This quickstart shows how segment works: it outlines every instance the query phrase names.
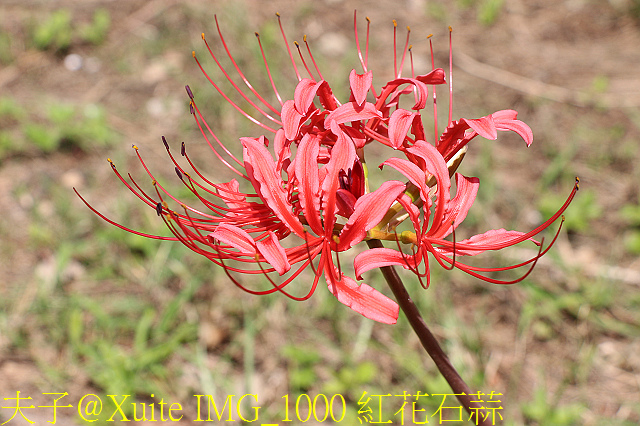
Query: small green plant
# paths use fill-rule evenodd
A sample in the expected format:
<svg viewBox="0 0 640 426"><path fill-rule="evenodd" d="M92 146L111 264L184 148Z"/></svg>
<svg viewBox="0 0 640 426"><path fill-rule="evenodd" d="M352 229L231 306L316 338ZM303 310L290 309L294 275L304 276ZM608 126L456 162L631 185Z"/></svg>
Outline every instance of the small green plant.
<svg viewBox="0 0 640 426"><path fill-rule="evenodd" d="M86 150L92 147L106 146L114 139L114 135L107 122L102 108L92 104L79 107L72 105L57 104L49 107L46 113L45 123L25 122L23 126L23 131L28 141L39 151L45 153L50 153L60 148L70 149L77 148L81 150Z"/></svg>
<svg viewBox="0 0 640 426"><path fill-rule="evenodd" d="M109 11L105 9L98 9L93 16L92 23L79 27L79 35L81 39L94 45L101 45L105 40L109 31L111 23L111 17Z"/></svg>
<svg viewBox="0 0 640 426"><path fill-rule="evenodd" d="M289 370L291 372L289 377L291 389L295 391L305 392L309 389L319 380L314 368L317 363L322 359L316 349L292 345L287 345L282 350L282 355L291 362L292 366Z"/></svg>
<svg viewBox="0 0 640 426"><path fill-rule="evenodd" d="M581 190L580 197L576 197L573 201L570 207L566 210L565 215L566 220L563 226L569 231L579 232L583 233L589 230L593 221L599 219L603 213L603 208L599 203L594 191L588 189ZM539 204L539 209L543 217L548 217L552 215L555 210L553 207L563 200L563 196L549 193L542 197Z"/></svg>
<svg viewBox="0 0 640 426"><path fill-rule="evenodd" d="M502 9L505 0L484 0L478 7L478 21L482 24L486 26L490 26L495 23Z"/></svg>
<svg viewBox="0 0 640 426"><path fill-rule="evenodd" d="M55 11L43 22L36 27L33 34L33 42L38 49L43 50L52 50L59 51L67 49L70 45L72 40L71 14L69 10L65 9L60 9Z"/></svg>
<svg viewBox="0 0 640 426"><path fill-rule="evenodd" d="M640 204L626 204L620 211L620 216L630 225L631 229L629 229L624 238L625 247L630 253L635 255L640 254Z"/></svg>
<svg viewBox="0 0 640 426"><path fill-rule="evenodd" d="M530 402L524 404L522 408L524 414L527 419L538 422L538 424L550 424L559 426L566 425L571 425L578 424L585 407L580 404L560 405L556 403L549 403L547 399L547 393L546 389L541 387L536 390L534 397Z"/></svg>

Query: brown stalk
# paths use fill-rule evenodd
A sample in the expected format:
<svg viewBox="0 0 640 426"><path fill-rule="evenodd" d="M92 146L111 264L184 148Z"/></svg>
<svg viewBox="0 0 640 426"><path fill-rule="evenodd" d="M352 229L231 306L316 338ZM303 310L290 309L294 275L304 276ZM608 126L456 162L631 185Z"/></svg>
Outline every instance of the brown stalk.
<svg viewBox="0 0 640 426"><path fill-rule="evenodd" d="M432 334L413 301L410 297L399 276L392 265L380 268L384 277L391 289L401 309L404 313L413 329L419 338L422 345L433 360L440 372L447 381L461 404L471 416L470 420L477 425L487 426L492 424L486 411L480 402L474 401L473 392L460 376L440 346L434 335ZM381 241L376 239L367 240L368 248L379 248L384 247Z"/></svg>

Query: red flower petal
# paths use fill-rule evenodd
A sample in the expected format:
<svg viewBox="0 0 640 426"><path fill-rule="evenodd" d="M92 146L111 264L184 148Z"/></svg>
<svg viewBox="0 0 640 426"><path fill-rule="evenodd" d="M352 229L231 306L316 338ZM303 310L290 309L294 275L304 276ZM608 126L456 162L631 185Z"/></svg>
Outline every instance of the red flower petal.
<svg viewBox="0 0 640 426"><path fill-rule="evenodd" d="M339 301L367 318L386 324L395 324L397 321L399 310L397 303L365 283L358 285L357 282L343 274L340 281L334 282L330 281L330 274L325 274L329 289Z"/></svg>
<svg viewBox="0 0 640 426"><path fill-rule="evenodd" d="M313 101L318 91L322 85L327 85L327 83L323 80L316 82L310 79L302 79L295 88L294 98L296 109L301 115L306 116Z"/></svg>
<svg viewBox="0 0 640 426"><path fill-rule="evenodd" d="M387 181L380 186L376 191L364 195L358 199L355 205L353 213L340 233L339 238L338 251L346 250L364 239L367 231L380 222L391 205L406 188L405 184L399 181Z"/></svg>
<svg viewBox="0 0 640 426"><path fill-rule="evenodd" d="M475 177L466 177L458 173L455 174L457 191L456 195L450 202L446 213L441 222L440 227L430 234L430 237L442 239L450 234L460 223L464 221L469 210L475 200L479 186L479 179Z"/></svg>
<svg viewBox="0 0 640 426"><path fill-rule="evenodd" d="M354 102L350 102L344 104L337 108L327 115L324 124L325 128L332 128L332 123L341 124L347 122L362 120L366 120L377 117L381 118L382 114L377 110L374 104L366 102L361 106L358 105Z"/></svg>
<svg viewBox="0 0 640 426"><path fill-rule="evenodd" d="M222 223L211 233L208 236L218 240L235 248L245 255L256 255L256 245L252 237L244 230L238 227L224 223Z"/></svg>
<svg viewBox="0 0 640 426"><path fill-rule="evenodd" d="M442 84L446 83L444 70L441 68L437 68L425 75L420 75L415 77L415 79L423 83L428 84L435 85Z"/></svg>
<svg viewBox="0 0 640 426"><path fill-rule="evenodd" d="M517 231L508 231L504 229L494 229L481 234L475 235L468 239L456 243L456 254L461 255L476 255L488 250L498 250L518 243L522 241L522 237L525 233ZM440 248L440 252L448 253L452 253L452 248Z"/></svg>
<svg viewBox="0 0 640 426"><path fill-rule="evenodd" d="M365 251L357 255L354 261L355 275L358 280L362 279L361 274L369 270L386 266L400 265L409 270L409 265L407 265L407 261L411 262L411 267L415 268L417 266L412 255L404 255L396 250L388 248L374 248ZM420 259L417 259L419 264Z"/></svg>
<svg viewBox="0 0 640 426"><path fill-rule="evenodd" d="M481 136L487 139L493 140L497 139L497 131L495 122L492 115L490 115L477 119L463 119L459 120L465 122L475 131Z"/></svg>
<svg viewBox="0 0 640 426"><path fill-rule="evenodd" d="M530 127L522 121L516 119L517 115L517 112L513 110L501 110L492 114L497 129L503 131L510 130L515 132L522 137L529 147L533 141L533 133Z"/></svg>
<svg viewBox="0 0 640 426"><path fill-rule="evenodd" d="M316 234L321 235L323 227L320 218L320 195L318 162L319 144L319 139L316 135L306 134L302 139L299 145L295 161L295 174L299 184L298 186L300 202L302 209L308 224Z"/></svg>
<svg viewBox="0 0 640 426"><path fill-rule="evenodd" d="M294 140L298 133L303 115L298 112L295 106L295 102L292 100L288 100L283 103L281 113L281 117L285 133L285 137L290 140Z"/></svg>
<svg viewBox="0 0 640 426"><path fill-rule="evenodd" d="M283 223L292 231L302 238L304 237L304 229L297 217L292 212L292 206L287 197L287 191L283 186L282 181L276 172L275 164L271 155L267 149L261 141L263 137L260 140L252 138L240 138L243 145L244 160L247 173L252 182L254 187L262 199Z"/></svg>
<svg viewBox="0 0 640 426"><path fill-rule="evenodd" d="M409 179L411 183L420 188L420 197L425 202L430 202L428 197L429 189L426 184L426 176L425 172L413 163L407 160L391 157L380 165L381 169L384 165L388 165L396 169Z"/></svg>
<svg viewBox="0 0 640 426"><path fill-rule="evenodd" d="M393 112L389 120L389 129L388 129L391 146L395 149L400 148L403 144L409 130L418 114L402 109L398 109Z"/></svg>
<svg viewBox="0 0 640 426"><path fill-rule="evenodd" d="M372 71L368 71L361 75L356 73L355 69L351 71L349 76L349 80L352 93L357 104L357 105L361 106L365 102L367 94L372 84L373 80Z"/></svg>
<svg viewBox="0 0 640 426"><path fill-rule="evenodd" d="M256 243L257 248L262 255L269 264L274 267L277 272L281 275L289 271L291 267L284 249L280 244L277 237L273 231L269 231L269 236L265 239Z"/></svg>

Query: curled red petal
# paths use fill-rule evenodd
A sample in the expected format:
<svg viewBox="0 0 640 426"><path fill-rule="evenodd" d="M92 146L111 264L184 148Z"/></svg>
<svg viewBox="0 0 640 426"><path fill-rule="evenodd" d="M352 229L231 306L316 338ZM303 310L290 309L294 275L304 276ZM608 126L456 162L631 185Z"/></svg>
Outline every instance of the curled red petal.
<svg viewBox="0 0 640 426"><path fill-rule="evenodd" d="M372 287L364 283L359 285L356 281L342 274L340 281L331 281L330 274L326 275L329 289L340 302L369 319L387 324L395 324L397 321L399 310L398 304Z"/></svg>
<svg viewBox="0 0 640 426"><path fill-rule="evenodd" d="M494 229L481 234L475 235L468 239L456 242L456 255L467 255L471 256L476 255L488 250L498 250L521 242L522 237L525 233L518 231L509 231L505 229ZM453 248L448 248L441 247L438 250L444 253L451 253Z"/></svg>
<svg viewBox="0 0 640 426"><path fill-rule="evenodd" d="M286 138L293 141L296 137L300 128L301 122L303 115L299 113L297 109L293 100L287 100L282 107L281 113L281 117Z"/></svg>
<svg viewBox="0 0 640 426"><path fill-rule="evenodd" d="M366 120L377 117L382 119L382 114L377 110L374 104L366 102L362 105L359 105L354 102L348 102L333 110L325 119L324 128L332 128L332 123L339 124L355 121Z"/></svg>
<svg viewBox="0 0 640 426"><path fill-rule="evenodd" d="M294 95L295 106L298 112L304 116L307 115L315 97L323 86L328 86L325 80L323 80L316 82L310 79L302 79L296 87Z"/></svg>
<svg viewBox="0 0 640 426"><path fill-rule="evenodd" d="M415 79L423 83L433 85L443 84L446 83L445 74L444 70L441 68L437 68L428 73L428 74L416 76Z"/></svg>
<svg viewBox="0 0 640 426"><path fill-rule="evenodd" d="M349 80L352 93L357 105L361 106L365 102L366 98L368 92L371 87L373 80L372 71L368 71L361 75L356 73L354 68L349 75Z"/></svg>
<svg viewBox="0 0 640 426"><path fill-rule="evenodd" d="M386 181L376 191L364 195L358 199L354 207L354 213L350 216L348 221L340 233L339 238L338 250L347 250L364 239L367 231L380 222L391 205L406 189L406 185L399 181Z"/></svg>
<svg viewBox="0 0 640 426"><path fill-rule="evenodd" d="M394 93L388 103L389 106L394 104L398 101L398 97L402 94L407 93L405 88L398 90L398 87L404 84L408 84L413 85L415 89L416 101L412 109L416 110L420 110L425 108L428 97L428 88L426 84L419 80L412 78L399 78L389 82L382 89L382 97L386 93Z"/></svg>
<svg viewBox="0 0 640 426"><path fill-rule="evenodd" d="M437 204L432 225L429 232L434 232L441 222L444 215L449 206L450 198L450 180L448 168L440 152L432 145L424 141L418 140L415 145L407 149L407 151L423 159L425 163L426 172L430 173L431 175L435 176L437 185Z"/></svg>
<svg viewBox="0 0 640 426"><path fill-rule="evenodd" d="M400 148L404 142L408 132L416 118L420 119L417 113L408 111L403 109L398 109L393 112L389 120L389 139L393 148L396 149Z"/></svg>
<svg viewBox="0 0 640 426"><path fill-rule="evenodd" d="M286 255L285 250L279 242L275 232L269 231L267 238L256 243L257 248L260 253L270 265L274 267L277 272L281 275L290 270L291 266Z"/></svg>
<svg viewBox="0 0 640 426"><path fill-rule="evenodd" d="M361 274L369 270L379 268L386 266L400 265L407 269L413 268L415 271L416 265L413 261L414 257L409 255L406 255L394 249L386 248L374 248L365 251L357 255L354 261L355 275L358 280L362 279ZM411 266L406 263L411 261Z"/></svg>
<svg viewBox="0 0 640 426"><path fill-rule="evenodd" d="M299 183L298 187L300 203L303 213L310 227L316 234L321 235L323 227L320 218L320 192L318 163L319 145L319 139L316 135L305 134L299 145L295 161L295 173Z"/></svg>
<svg viewBox="0 0 640 426"><path fill-rule="evenodd" d="M447 236L465 219L468 212L475 200L479 186L479 179L475 177L467 177L457 173L455 175L457 191L456 195L451 201L445 215L442 220L441 225L434 233L430 234L430 237L437 238L443 238Z"/></svg>
<svg viewBox="0 0 640 426"><path fill-rule="evenodd" d="M292 206L287 197L287 192L283 185L282 180L276 172L275 164L271 155L267 149L261 141L262 137L260 139L248 138L241 138L244 153L243 157L248 175L251 180L254 187L264 202L286 226L300 237L304 236L304 229L297 217L292 211Z"/></svg>
<svg viewBox="0 0 640 426"><path fill-rule="evenodd" d="M495 122L492 115L490 115L477 119L461 119L460 121L466 122L470 128L471 128L475 131L481 136L487 139L493 140L497 139L497 131Z"/></svg>
<svg viewBox="0 0 640 426"><path fill-rule="evenodd" d="M420 196L423 201L428 203L429 197L428 199L429 188L426 184L426 173L416 165L410 161L394 157L387 160L380 165L381 169L384 165L389 165L397 170L410 180L410 182L420 189Z"/></svg>
<svg viewBox="0 0 640 426"><path fill-rule="evenodd" d="M221 198L227 205L231 209L235 209L244 204L246 200L246 194L239 192L239 183L235 178L230 181L225 183L220 183L216 185L216 189L217 193L221 196Z"/></svg>
<svg viewBox="0 0 640 426"><path fill-rule="evenodd" d="M522 137L526 144L530 146L533 141L533 133L530 127L525 123L516 119L517 115L517 112L513 110L501 110L492 114L497 129L503 131L512 130Z"/></svg>
<svg viewBox="0 0 640 426"><path fill-rule="evenodd" d="M245 255L256 255L256 244L248 232L236 226L224 223L222 223L211 233L207 236L218 240L235 248Z"/></svg>

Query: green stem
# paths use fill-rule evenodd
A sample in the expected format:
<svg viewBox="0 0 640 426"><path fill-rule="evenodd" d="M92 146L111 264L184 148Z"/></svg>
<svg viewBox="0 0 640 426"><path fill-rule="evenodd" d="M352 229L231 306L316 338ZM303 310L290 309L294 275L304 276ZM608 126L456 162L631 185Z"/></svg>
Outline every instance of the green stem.
<svg viewBox="0 0 640 426"><path fill-rule="evenodd" d="M471 390L455 369L426 324L419 311L409 295L393 266L380 267L382 273L391 289L401 309L404 313L413 329L419 338L422 345L433 360L440 372L449 384L460 402L471 416L473 423L477 425L492 425L487 412L483 408L482 404L473 399L480 399L474 396ZM373 239L367 241L369 248L379 248L384 247L380 240Z"/></svg>

